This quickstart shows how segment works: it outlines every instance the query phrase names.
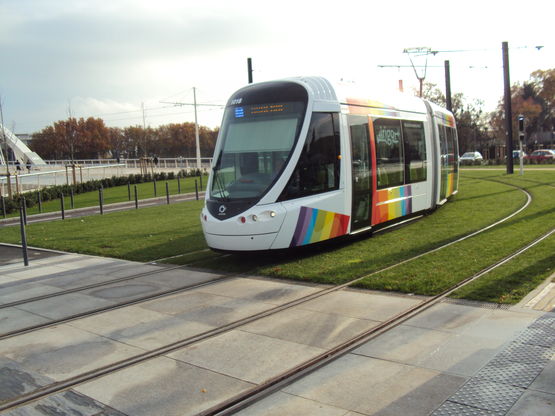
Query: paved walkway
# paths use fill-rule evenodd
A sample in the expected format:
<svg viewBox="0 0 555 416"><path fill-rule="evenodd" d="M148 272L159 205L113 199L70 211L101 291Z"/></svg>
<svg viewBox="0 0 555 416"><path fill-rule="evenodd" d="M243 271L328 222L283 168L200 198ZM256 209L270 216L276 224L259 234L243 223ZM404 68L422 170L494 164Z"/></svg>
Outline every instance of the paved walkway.
<svg viewBox="0 0 555 416"><path fill-rule="evenodd" d="M521 306L501 309L489 304L451 301L442 303L243 411L240 415L396 415L513 415L553 416L555 407L555 314ZM148 362L81 385L73 390L4 414L19 415L73 414L139 415L168 414L182 415L195 414L292 366L418 302L417 297L345 289L302 305ZM183 294L175 295L0 341L0 371L1 399L9 398L9 391L25 391L193 334L198 333L302 294L317 290L319 286L244 277L230 279ZM30 267L9 263L0 266L0 292L3 302L39 290L72 287L84 279L100 279L151 270L157 266L112 259L59 253L32 260ZM134 294L137 289L160 285L174 286L188 280L209 279L219 275L179 269L156 275L156 282L143 276L140 283L121 284L82 293L72 307L81 307L89 302L110 302ZM60 313L49 299L39 303L10 308L11 320L22 314L46 317ZM0 329L10 323L0 318ZM0 247L3 258L8 258L4 247Z"/></svg>

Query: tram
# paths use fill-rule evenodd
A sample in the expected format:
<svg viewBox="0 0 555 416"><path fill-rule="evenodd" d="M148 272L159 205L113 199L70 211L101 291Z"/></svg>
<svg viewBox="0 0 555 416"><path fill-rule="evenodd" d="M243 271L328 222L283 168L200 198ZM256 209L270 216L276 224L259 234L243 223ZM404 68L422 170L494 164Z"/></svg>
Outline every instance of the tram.
<svg viewBox="0 0 555 416"><path fill-rule="evenodd" d="M333 85L322 77L300 77L248 85L233 94L226 105L221 128L217 141L201 217L203 231L209 248L220 251L243 252L294 248L389 226L443 205L458 189L458 144L454 117L450 112L426 100L400 94L381 98L353 85Z"/></svg>

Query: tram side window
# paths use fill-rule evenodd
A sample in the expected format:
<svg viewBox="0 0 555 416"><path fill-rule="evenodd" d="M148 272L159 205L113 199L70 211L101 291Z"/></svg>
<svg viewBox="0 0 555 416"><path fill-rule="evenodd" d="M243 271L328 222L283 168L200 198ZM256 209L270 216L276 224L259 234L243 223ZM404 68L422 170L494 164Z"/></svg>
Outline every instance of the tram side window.
<svg viewBox="0 0 555 416"><path fill-rule="evenodd" d="M377 184L378 188L384 188L402 185L404 184L403 142L402 138L401 125L400 120L382 119L375 119L374 123L375 143L376 141Z"/></svg>
<svg viewBox="0 0 555 416"><path fill-rule="evenodd" d="M403 121L403 133L405 145L405 162L407 178L406 183L412 183L425 181L427 177L426 160L426 148L424 131L424 127L422 122Z"/></svg>
<svg viewBox="0 0 555 416"><path fill-rule="evenodd" d="M306 141L296 167L290 179L279 200L287 200L335 190L339 188L340 162L339 122L337 113L314 113L309 127Z"/></svg>
<svg viewBox="0 0 555 416"><path fill-rule="evenodd" d="M454 172L458 172L458 143L456 139L456 130L451 127L446 127L449 162L449 166L453 168Z"/></svg>

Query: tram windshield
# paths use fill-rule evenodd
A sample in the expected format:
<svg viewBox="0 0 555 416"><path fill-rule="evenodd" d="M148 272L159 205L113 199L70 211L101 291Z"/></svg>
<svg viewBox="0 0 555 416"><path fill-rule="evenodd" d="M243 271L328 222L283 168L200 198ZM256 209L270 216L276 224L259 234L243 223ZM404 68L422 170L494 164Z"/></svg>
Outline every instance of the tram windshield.
<svg viewBox="0 0 555 416"><path fill-rule="evenodd" d="M222 144L214 167L210 195L212 199L223 201L259 199L278 178L291 154L298 137L304 117L306 106L305 102L295 101L280 102L245 105L228 106L225 111L221 135Z"/></svg>

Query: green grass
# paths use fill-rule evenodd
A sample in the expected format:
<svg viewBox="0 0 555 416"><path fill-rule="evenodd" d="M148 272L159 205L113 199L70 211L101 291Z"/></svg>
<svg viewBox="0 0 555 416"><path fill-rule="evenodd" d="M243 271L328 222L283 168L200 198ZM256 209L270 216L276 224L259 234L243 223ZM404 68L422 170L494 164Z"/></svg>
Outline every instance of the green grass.
<svg viewBox="0 0 555 416"><path fill-rule="evenodd" d="M166 181L168 184L168 190L170 195L177 195L179 188L177 179L162 181L156 181L156 196L154 192L154 182L136 184L137 188L137 194L139 200L157 197L164 197L166 194ZM103 194L104 204L132 201L134 200L134 185L130 185L131 199L129 199L128 189L127 185L103 189ZM90 207L99 205L99 195L98 191L94 191L74 195L74 208L79 208ZM180 178L181 194L195 192L195 179L199 186L199 192L204 191L201 187L197 177L189 177L185 178ZM42 204L42 212L55 212L61 210L61 203L59 198L55 200L45 201ZM34 206L27 209L27 215L39 214L39 210L38 203ZM71 209L70 195L65 195L64 200L64 206L66 210ZM7 217L19 216L18 211L7 215ZM206 174L203 178L203 189L207 180Z"/></svg>
<svg viewBox="0 0 555 416"><path fill-rule="evenodd" d="M555 200L554 175L538 172L530 173L523 177L516 175L494 175L490 172L474 172L464 177L483 178L525 187L533 196L533 200L529 208L505 223L482 234L453 246L362 281L357 286L369 289L390 290L427 295L436 294L467 277L472 275L510 254L555 227ZM550 269L545 266L553 251L552 238L546 243L508 264L498 271L487 274L455 294L466 298L503 303L516 303L525 294L547 276ZM528 269L528 276L515 279L511 270L519 268ZM498 207L503 201L498 201ZM500 285L499 280L505 282Z"/></svg>
<svg viewBox="0 0 555 416"><path fill-rule="evenodd" d="M37 247L146 262L183 253L206 249L199 219L199 212L202 206L203 201L187 201L173 204L114 213L41 223L27 225L28 245ZM19 226L0 228L0 241L10 243L20 244Z"/></svg>
<svg viewBox="0 0 555 416"><path fill-rule="evenodd" d="M399 228L376 234L372 237L364 236L286 253L222 256L207 250L201 230L199 216L202 202L196 201L69 220L32 224L27 227L29 245L141 261L172 257L165 262L177 264L194 264L198 267L305 281L338 284L397 263L486 226L513 212L525 203L526 196L512 185L524 187L534 196L531 205L523 212L495 228L450 247L363 280L356 286L369 289L389 290L430 295L435 294L502 258L555 227L555 171L530 171L523 175L507 175L503 172L468 170L461 173L459 194L433 213ZM457 292L454 296L493 302L515 303L552 273L555 263L555 237L552 236L534 248ZM19 227L0 228L0 241L19 243Z"/></svg>

